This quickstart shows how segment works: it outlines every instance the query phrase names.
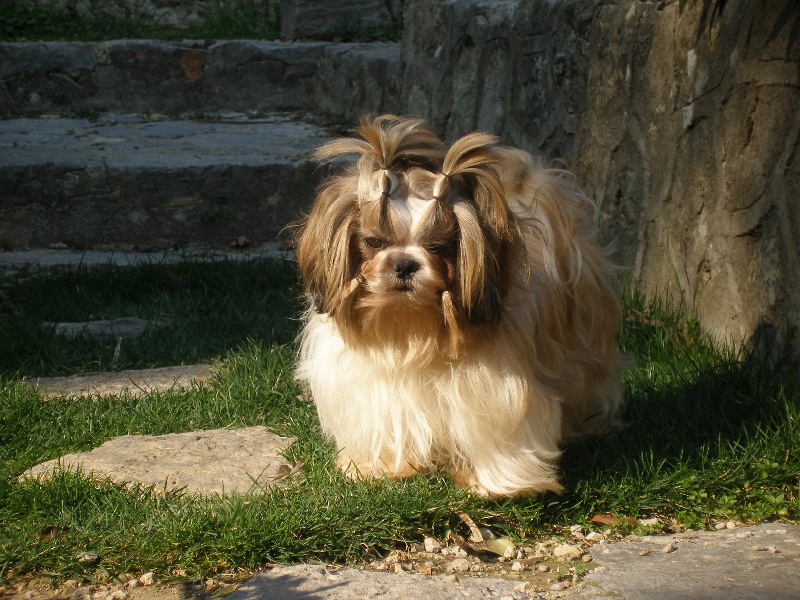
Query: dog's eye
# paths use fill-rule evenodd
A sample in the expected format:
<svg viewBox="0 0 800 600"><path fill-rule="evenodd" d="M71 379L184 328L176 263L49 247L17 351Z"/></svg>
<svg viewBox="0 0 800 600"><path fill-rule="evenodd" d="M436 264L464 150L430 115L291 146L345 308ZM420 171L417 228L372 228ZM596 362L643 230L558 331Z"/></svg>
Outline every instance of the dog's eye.
<svg viewBox="0 0 800 600"><path fill-rule="evenodd" d="M385 244L383 240L379 238L375 237L368 237L364 239L364 244L369 248L375 250L379 250L383 248Z"/></svg>
<svg viewBox="0 0 800 600"><path fill-rule="evenodd" d="M426 245L426 249L433 254L437 254L447 252L453 248L452 244L447 242L439 242L435 243L431 243Z"/></svg>

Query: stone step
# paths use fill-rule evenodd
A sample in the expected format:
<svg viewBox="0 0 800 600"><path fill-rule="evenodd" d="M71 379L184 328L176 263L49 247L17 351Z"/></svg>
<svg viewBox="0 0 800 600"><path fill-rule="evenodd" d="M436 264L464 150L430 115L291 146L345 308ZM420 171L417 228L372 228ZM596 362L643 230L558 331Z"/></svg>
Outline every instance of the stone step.
<svg viewBox="0 0 800 600"><path fill-rule="evenodd" d="M298 219L313 199L314 189L327 171L309 159L309 152L331 137L323 127L287 114L274 114L255 119L238 114L215 120L151 120L137 115L104 115L95 122L79 119L16 119L0 121L0 245L14 249L43 248L54 245L86 247L107 244L165 248L195 244L227 247L232 240L243 237L257 245L274 240L286 225Z"/></svg>
<svg viewBox="0 0 800 600"><path fill-rule="evenodd" d="M48 114L72 115L83 113L154 113L172 116L227 111L313 111L351 122L368 112L394 112L399 110L400 48L397 43L293 43L249 40L168 42L155 40L116 40L100 42L34 42L0 43L0 114L18 117Z"/></svg>

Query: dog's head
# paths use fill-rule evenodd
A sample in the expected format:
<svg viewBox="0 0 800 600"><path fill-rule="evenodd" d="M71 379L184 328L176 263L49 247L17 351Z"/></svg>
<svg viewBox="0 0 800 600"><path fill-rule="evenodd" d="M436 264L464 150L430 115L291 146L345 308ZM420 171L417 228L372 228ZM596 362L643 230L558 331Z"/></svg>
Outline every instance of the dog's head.
<svg viewBox="0 0 800 600"><path fill-rule="evenodd" d="M297 251L301 275L316 311L332 316L345 338L354 343L408 343L409 338L436 340L437 350L456 354L466 331L495 323L499 318L521 235L508 208L496 166L495 138L484 134L469 134L447 149L424 122L385 116L363 121L358 132L362 139L339 139L317 150L315 158L325 160L355 153L359 160L322 185L298 242Z"/></svg>

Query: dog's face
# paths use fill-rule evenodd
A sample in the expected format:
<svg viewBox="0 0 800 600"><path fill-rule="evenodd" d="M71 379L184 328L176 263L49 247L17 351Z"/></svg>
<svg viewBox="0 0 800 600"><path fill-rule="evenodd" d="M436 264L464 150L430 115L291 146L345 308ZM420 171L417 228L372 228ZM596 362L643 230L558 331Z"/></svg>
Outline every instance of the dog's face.
<svg viewBox="0 0 800 600"><path fill-rule="evenodd" d="M401 121L363 123L361 133L368 143L354 147L355 142L340 141L322 149L321 156L337 156L344 150L361 152L361 159L344 174L327 182L319 193L298 245L298 261L305 284L317 311L329 314L350 343L402 345L412 340L434 341L438 352L456 354L466 332L498 321L511 267L509 253L513 244L508 211L487 145L494 141L485 135L446 153L432 134L418 124L411 128ZM391 149L406 148L406 153L391 153Z"/></svg>

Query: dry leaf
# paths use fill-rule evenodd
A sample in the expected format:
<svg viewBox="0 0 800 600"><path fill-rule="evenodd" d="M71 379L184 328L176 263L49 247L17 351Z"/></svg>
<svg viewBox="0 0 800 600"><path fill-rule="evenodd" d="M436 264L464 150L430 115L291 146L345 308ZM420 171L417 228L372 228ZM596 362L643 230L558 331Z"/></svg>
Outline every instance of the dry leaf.
<svg viewBox="0 0 800 600"><path fill-rule="evenodd" d="M637 520L630 518L622 518L616 517L609 515L597 515L592 518L590 522L594 524L607 525L623 524L627 524L633 527L637 526L638 524Z"/></svg>

